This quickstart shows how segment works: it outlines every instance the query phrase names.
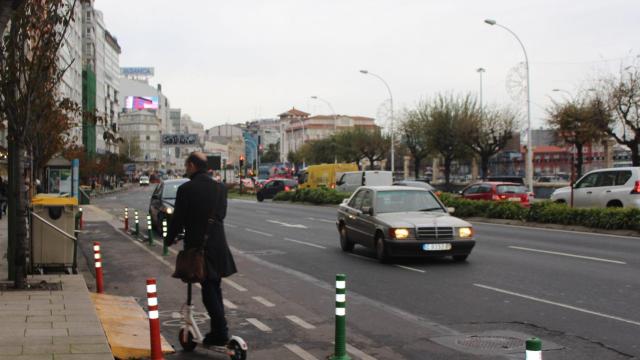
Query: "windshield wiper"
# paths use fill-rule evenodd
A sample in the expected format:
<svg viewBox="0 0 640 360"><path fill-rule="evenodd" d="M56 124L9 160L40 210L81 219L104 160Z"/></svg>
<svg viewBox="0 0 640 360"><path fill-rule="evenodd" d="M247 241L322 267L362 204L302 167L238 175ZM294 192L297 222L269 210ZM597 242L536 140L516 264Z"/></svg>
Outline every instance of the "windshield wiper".
<svg viewBox="0 0 640 360"><path fill-rule="evenodd" d="M418 210L421 211L429 211L438 210L442 210L442 208L440 207L432 207L434 208L429 208Z"/></svg>

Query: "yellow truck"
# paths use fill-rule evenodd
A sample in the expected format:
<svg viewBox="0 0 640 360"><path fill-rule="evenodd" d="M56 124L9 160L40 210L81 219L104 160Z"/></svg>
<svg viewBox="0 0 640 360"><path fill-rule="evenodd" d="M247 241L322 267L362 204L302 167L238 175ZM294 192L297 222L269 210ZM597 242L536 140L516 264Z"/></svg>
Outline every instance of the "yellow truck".
<svg viewBox="0 0 640 360"><path fill-rule="evenodd" d="M298 179L299 187L300 189L324 187L328 188L335 189L336 185L336 174L346 172L357 171L359 167L354 163L339 163L337 164L326 164L312 165L303 170L300 174Z"/></svg>

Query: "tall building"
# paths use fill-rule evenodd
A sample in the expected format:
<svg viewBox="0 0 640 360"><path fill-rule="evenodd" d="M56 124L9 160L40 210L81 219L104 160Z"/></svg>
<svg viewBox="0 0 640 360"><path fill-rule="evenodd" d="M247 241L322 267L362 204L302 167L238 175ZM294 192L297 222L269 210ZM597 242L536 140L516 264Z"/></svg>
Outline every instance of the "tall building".
<svg viewBox="0 0 640 360"><path fill-rule="evenodd" d="M161 121L153 111L145 110L120 113L119 124L120 134L125 140L125 144L129 145L138 144L141 152L138 154L129 153L130 157L135 161L139 170L151 171L160 169L162 160L161 143ZM126 152L130 149L122 149Z"/></svg>
<svg viewBox="0 0 640 360"><path fill-rule="evenodd" d="M289 153L297 151L306 141L311 141L325 139L337 132L347 129L356 127L370 129L375 129L377 126L373 118L359 116L337 115L318 115L310 117L308 113L292 108L292 109L279 115L279 121L281 133L281 142L280 153L281 161L285 161Z"/></svg>
<svg viewBox="0 0 640 360"><path fill-rule="evenodd" d="M73 14L74 21L70 23L63 45L58 54L59 66L69 67L61 79L60 90L60 95L70 99L80 106L83 102L83 78L82 74L83 58L83 15L81 3L75 3ZM77 144L82 144L82 118L78 115L74 120L74 125L70 132L71 139ZM67 6L74 4L74 0L67 0Z"/></svg>
<svg viewBox="0 0 640 360"><path fill-rule="evenodd" d="M98 120L97 122L89 116L85 117L83 124L83 142L87 151L91 154L96 153L117 152L117 142L105 140L104 132L110 132L115 136L117 129L117 119L119 111L119 77L119 57L121 49L116 39L106 28L102 12L94 8L94 0L82 0L82 17L83 39L82 43L83 55L83 109L86 113L95 114Z"/></svg>

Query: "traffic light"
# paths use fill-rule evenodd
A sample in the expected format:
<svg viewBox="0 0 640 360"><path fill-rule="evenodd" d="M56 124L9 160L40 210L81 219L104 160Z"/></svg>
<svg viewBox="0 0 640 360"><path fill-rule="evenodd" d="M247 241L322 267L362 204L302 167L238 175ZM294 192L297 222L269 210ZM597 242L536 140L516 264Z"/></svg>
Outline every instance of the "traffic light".
<svg viewBox="0 0 640 360"><path fill-rule="evenodd" d="M241 169L244 165L244 161L245 159L244 155L240 155L239 164L239 165Z"/></svg>

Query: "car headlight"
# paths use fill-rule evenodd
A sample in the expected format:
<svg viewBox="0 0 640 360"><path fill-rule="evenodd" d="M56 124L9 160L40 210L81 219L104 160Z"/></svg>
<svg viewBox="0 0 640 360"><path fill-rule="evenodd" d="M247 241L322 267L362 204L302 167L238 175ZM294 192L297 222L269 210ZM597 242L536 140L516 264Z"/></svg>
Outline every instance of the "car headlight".
<svg viewBox="0 0 640 360"><path fill-rule="evenodd" d="M170 215L173 214L174 210L174 208L172 207L166 207L165 210L166 213Z"/></svg>
<svg viewBox="0 0 640 360"><path fill-rule="evenodd" d="M394 237L397 239L404 239L408 238L410 233L408 229L402 228L396 228L398 229L394 229Z"/></svg>
<svg viewBox="0 0 640 360"><path fill-rule="evenodd" d="M471 227L462 227L458 229L458 234L460 238L469 238L473 237L473 228Z"/></svg>

